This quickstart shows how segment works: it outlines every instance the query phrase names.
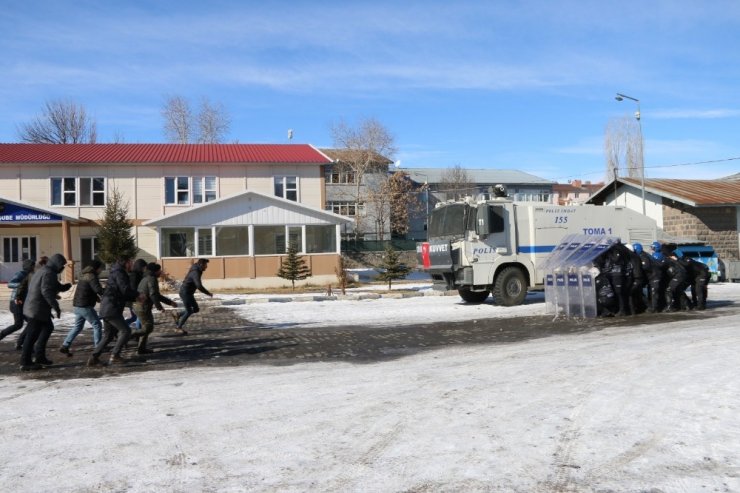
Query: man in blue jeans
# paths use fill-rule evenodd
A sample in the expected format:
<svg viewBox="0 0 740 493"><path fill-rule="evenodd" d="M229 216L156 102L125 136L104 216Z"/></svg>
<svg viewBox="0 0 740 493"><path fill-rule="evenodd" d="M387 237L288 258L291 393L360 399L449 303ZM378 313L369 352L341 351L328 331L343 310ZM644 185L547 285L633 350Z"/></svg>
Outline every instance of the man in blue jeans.
<svg viewBox="0 0 740 493"><path fill-rule="evenodd" d="M199 312L199 306L194 296L196 289L210 297L214 296L203 285L201 279L203 273L208 267L209 259L202 258L192 265L181 286L179 291L179 295L184 305L184 310L171 312L176 325L176 331L183 336L189 334L183 327L191 314Z"/></svg>
<svg viewBox="0 0 740 493"><path fill-rule="evenodd" d="M74 326L69 332L59 350L71 358L72 354L69 349L73 341L82 330L86 321L93 327L93 342L96 347L102 338L102 323L95 309L95 306L104 291L99 281L99 276L105 267L104 263L96 259L91 264L82 270L73 299L73 304L75 316Z"/></svg>

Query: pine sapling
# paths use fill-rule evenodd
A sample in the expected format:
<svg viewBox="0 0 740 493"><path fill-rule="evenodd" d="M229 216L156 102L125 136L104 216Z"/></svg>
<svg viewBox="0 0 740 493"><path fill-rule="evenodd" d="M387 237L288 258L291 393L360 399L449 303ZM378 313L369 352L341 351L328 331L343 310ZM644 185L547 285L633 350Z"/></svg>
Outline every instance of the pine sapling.
<svg viewBox="0 0 740 493"><path fill-rule="evenodd" d="M288 248L287 255L282 261L279 269L276 275L284 279L291 281L293 292L295 289L295 281L303 280L311 276L311 269L307 266L304 258L298 255L298 249L296 245L291 243Z"/></svg>
<svg viewBox="0 0 740 493"><path fill-rule="evenodd" d="M405 278L411 270L411 268L400 262L400 255L389 244L386 248L381 267L385 270L378 275L379 280L388 282L388 290L390 291L393 280Z"/></svg>

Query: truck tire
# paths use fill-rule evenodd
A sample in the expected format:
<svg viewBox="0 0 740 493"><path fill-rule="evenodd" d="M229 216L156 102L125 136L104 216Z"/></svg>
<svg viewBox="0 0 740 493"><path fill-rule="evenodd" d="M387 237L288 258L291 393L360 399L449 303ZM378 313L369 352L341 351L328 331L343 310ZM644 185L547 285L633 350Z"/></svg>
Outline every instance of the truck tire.
<svg viewBox="0 0 740 493"><path fill-rule="evenodd" d="M476 292L472 291L467 288L459 288L458 292L462 299L467 303L481 303L485 301L489 296L489 292L485 291Z"/></svg>
<svg viewBox="0 0 740 493"><path fill-rule="evenodd" d="M516 267L506 267L497 275L493 291L494 304L502 306L513 306L522 304L526 296L528 287L525 275L522 270Z"/></svg>

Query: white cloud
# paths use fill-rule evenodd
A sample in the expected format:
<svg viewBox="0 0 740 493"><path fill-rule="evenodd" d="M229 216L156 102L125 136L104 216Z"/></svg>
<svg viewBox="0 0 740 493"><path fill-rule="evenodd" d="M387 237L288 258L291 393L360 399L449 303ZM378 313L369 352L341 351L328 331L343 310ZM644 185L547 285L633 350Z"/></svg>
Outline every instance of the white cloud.
<svg viewBox="0 0 740 493"><path fill-rule="evenodd" d="M733 118L740 117L740 109L719 108L717 109L695 110L687 109L682 109L652 110L650 113L650 117L656 119L712 119Z"/></svg>

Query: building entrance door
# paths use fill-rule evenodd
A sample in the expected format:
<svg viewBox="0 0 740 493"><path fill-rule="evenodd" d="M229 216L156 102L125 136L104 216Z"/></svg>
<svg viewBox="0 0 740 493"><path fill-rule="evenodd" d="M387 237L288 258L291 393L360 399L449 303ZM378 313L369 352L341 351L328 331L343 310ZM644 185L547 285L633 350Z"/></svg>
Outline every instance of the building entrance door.
<svg viewBox="0 0 740 493"><path fill-rule="evenodd" d="M29 259L37 260L37 238L34 236L6 236L2 238L1 246L2 250L2 261L0 264L0 282L6 282L11 279L15 272L21 270L23 261Z"/></svg>

